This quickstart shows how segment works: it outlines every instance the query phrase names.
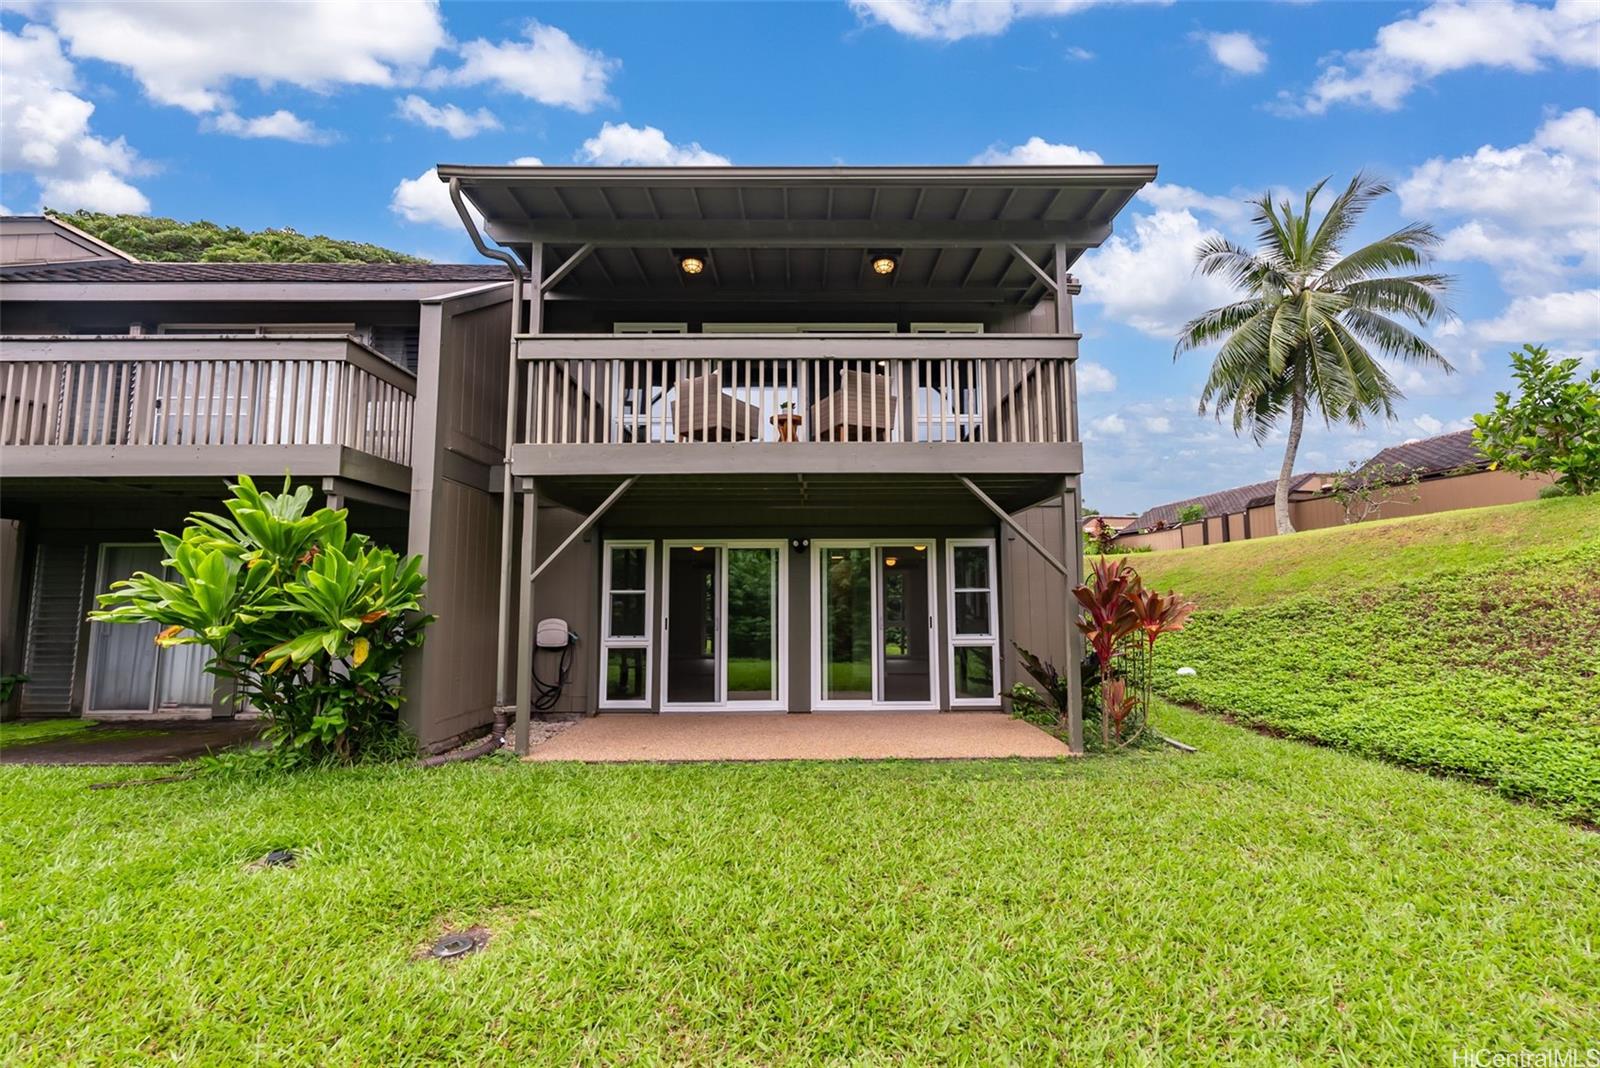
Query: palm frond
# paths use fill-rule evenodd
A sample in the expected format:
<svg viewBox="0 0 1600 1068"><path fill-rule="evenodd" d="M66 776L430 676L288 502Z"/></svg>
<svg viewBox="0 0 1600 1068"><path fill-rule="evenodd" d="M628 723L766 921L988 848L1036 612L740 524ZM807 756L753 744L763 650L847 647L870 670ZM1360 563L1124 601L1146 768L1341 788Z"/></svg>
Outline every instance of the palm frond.
<svg viewBox="0 0 1600 1068"><path fill-rule="evenodd" d="M1345 189L1335 199L1324 216L1309 244L1305 261L1308 268L1314 271L1323 270L1336 255L1338 247L1358 222L1372 202L1391 191L1388 183L1368 178L1365 172L1358 172ZM1310 212L1310 197L1307 201L1307 216Z"/></svg>
<svg viewBox="0 0 1600 1068"><path fill-rule="evenodd" d="M1416 274L1371 279L1346 285L1341 290L1351 306L1386 314L1403 315L1419 323L1425 323L1441 316L1450 315L1449 310L1440 299L1454 280L1451 276L1439 274Z"/></svg>
<svg viewBox="0 0 1600 1068"><path fill-rule="evenodd" d="M1251 298L1214 309L1192 319L1183 327L1175 347L1174 359L1183 352L1208 344L1233 333L1263 311L1267 304L1259 298Z"/></svg>
<svg viewBox="0 0 1600 1068"><path fill-rule="evenodd" d="M1448 374L1455 372L1453 366L1434 346L1405 326L1379 313L1363 308L1350 308L1344 313L1343 322L1349 331L1375 347L1385 355L1410 363L1434 367Z"/></svg>
<svg viewBox="0 0 1600 1068"><path fill-rule="evenodd" d="M1396 269L1411 270L1425 266L1432 260L1432 251L1440 239L1431 227L1425 224L1411 224L1351 252L1322 272L1317 281L1319 288L1331 289L1370 278L1377 272Z"/></svg>

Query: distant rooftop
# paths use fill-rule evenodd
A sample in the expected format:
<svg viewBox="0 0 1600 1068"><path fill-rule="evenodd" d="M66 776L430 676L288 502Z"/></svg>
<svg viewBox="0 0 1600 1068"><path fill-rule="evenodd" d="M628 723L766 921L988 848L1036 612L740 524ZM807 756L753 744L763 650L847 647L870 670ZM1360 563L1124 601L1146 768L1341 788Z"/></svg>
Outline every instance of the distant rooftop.
<svg viewBox="0 0 1600 1068"><path fill-rule="evenodd" d="M1444 473L1464 467L1483 467L1489 460L1477 447L1470 428L1389 447L1374 455L1364 466L1379 464L1399 464L1414 470L1422 477Z"/></svg>
<svg viewBox="0 0 1600 1068"><path fill-rule="evenodd" d="M0 281L52 283L173 283L324 282L365 283L446 282L491 282L511 279L508 270L499 264L319 263L223 262L188 263L99 261L42 265L17 265L0 268Z"/></svg>

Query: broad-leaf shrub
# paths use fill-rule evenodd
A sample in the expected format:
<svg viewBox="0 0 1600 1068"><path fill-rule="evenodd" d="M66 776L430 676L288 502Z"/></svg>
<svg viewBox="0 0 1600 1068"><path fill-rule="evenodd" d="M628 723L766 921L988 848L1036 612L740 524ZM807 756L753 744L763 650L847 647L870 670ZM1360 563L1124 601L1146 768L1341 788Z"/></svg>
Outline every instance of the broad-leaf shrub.
<svg viewBox="0 0 1600 1068"><path fill-rule="evenodd" d="M158 531L172 579L141 572L112 586L90 618L105 623L157 623L165 626L156 639L160 645L203 644L211 653L206 670L232 683L234 701L247 703L269 719L268 738L299 761L349 760L394 734L401 697L400 666L404 654L419 645L431 617L422 614L420 556L403 557L347 530L345 511L326 508L307 513L312 487L292 488L287 478L282 494L261 493L247 476L240 477L225 505L228 515L191 513L180 536Z"/></svg>

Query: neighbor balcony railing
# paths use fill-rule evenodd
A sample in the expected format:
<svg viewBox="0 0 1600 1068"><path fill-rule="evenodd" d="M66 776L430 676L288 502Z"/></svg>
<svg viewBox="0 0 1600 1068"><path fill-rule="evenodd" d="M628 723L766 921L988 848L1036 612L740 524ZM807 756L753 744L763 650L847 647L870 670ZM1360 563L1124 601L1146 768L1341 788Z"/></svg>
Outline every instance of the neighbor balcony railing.
<svg viewBox="0 0 1600 1068"><path fill-rule="evenodd" d="M320 445L345 446L402 465L409 464L415 390L415 376L352 338L327 335L104 335L96 336L0 338L0 446L211 446Z"/></svg>
<svg viewBox="0 0 1600 1068"><path fill-rule="evenodd" d="M556 445L703 442L882 442L1039 444L1077 441L1072 373L1075 337L894 335L881 337L813 335L545 335L520 338L520 442Z"/></svg>

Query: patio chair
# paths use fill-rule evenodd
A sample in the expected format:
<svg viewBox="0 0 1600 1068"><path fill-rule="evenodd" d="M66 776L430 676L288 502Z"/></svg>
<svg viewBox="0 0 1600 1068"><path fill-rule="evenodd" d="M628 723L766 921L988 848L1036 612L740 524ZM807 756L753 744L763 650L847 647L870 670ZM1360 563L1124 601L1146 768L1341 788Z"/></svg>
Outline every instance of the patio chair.
<svg viewBox="0 0 1600 1068"><path fill-rule="evenodd" d="M840 374L838 383L833 392L818 399L810 409L811 423L817 430L817 440L888 440L896 423L898 401L892 394L890 377L880 374L848 370Z"/></svg>
<svg viewBox="0 0 1600 1068"><path fill-rule="evenodd" d="M678 441L743 441L760 437L763 427L761 409L723 392L720 373L714 372L710 375L679 379L674 404L674 424Z"/></svg>

